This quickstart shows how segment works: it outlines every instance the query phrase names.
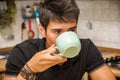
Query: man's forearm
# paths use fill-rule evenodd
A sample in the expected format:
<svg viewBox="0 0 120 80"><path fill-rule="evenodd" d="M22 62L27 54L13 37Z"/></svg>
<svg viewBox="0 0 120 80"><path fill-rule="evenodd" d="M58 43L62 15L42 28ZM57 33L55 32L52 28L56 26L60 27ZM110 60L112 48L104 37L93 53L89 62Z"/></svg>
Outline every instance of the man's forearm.
<svg viewBox="0 0 120 80"><path fill-rule="evenodd" d="M20 71L19 76L18 74L17 80L35 80L37 78L35 73L32 71L28 65L27 63Z"/></svg>

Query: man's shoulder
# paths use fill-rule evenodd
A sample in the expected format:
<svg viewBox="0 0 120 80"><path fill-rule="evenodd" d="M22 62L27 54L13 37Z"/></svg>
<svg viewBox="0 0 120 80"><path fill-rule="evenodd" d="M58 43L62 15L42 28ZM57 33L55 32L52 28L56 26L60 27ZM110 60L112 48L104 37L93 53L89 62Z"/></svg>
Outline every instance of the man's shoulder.
<svg viewBox="0 0 120 80"><path fill-rule="evenodd" d="M40 43L40 39L29 39L27 40L26 40L16 45L16 46L23 47L32 45L36 45Z"/></svg>
<svg viewBox="0 0 120 80"><path fill-rule="evenodd" d="M80 39L81 44L84 45L86 44L87 45L91 43L94 43L89 39Z"/></svg>
<svg viewBox="0 0 120 80"><path fill-rule="evenodd" d="M40 44L42 44L46 41L44 39L40 39L38 38L36 39L32 39L26 40L20 43L15 46L16 47L22 50L26 50L24 49L28 50L32 49L39 50Z"/></svg>
<svg viewBox="0 0 120 80"><path fill-rule="evenodd" d="M83 50L87 51L85 50L89 51L88 50L90 51L96 48L95 44L93 43L94 42L89 39L80 39L82 51Z"/></svg>

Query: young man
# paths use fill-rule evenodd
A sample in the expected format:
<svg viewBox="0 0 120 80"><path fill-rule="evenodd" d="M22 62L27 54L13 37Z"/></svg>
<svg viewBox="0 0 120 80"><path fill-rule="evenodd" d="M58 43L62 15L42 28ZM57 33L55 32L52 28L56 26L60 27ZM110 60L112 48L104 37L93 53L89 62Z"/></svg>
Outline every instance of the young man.
<svg viewBox="0 0 120 80"><path fill-rule="evenodd" d="M15 46L10 55L8 59L8 61L6 65L6 75L4 79L5 80L34 80L34 79L37 75L37 79L40 80L80 80L85 72L88 72L92 80L115 80L115 78L110 70L105 64L103 59L102 58L100 53L92 42L88 39L80 39L81 45L82 47L80 53L76 57L72 58L68 58L64 57L50 55L53 53L56 53L55 44L56 38L62 33L68 31L72 31L77 33L77 24L79 15L79 11L78 7L75 2L75 0L44 0L44 2L41 2L40 7L40 22L39 29L41 33L44 38L42 39L40 39L28 40L22 43Z"/></svg>

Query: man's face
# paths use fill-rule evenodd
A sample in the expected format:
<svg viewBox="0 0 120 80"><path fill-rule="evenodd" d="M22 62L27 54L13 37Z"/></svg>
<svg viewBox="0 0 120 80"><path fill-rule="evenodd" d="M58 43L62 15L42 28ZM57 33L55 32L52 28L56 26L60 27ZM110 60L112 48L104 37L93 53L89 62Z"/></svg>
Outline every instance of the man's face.
<svg viewBox="0 0 120 80"><path fill-rule="evenodd" d="M76 32L77 30L77 24L76 20L72 22L62 23L51 21L50 21L48 26L45 32L46 44L47 49L49 47L53 44L55 44L57 37L62 33L67 31L71 31Z"/></svg>

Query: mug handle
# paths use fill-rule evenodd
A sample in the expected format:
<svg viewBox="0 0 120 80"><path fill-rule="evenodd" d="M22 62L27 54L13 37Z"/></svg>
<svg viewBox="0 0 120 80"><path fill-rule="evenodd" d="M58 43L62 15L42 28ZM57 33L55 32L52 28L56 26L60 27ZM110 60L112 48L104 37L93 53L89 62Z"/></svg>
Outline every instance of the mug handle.
<svg viewBox="0 0 120 80"><path fill-rule="evenodd" d="M54 56L58 56L63 57L59 52L59 54L53 53L50 55ZM55 46L56 50L58 50L57 46Z"/></svg>
<svg viewBox="0 0 120 80"><path fill-rule="evenodd" d="M59 54L54 53L50 54L53 56L57 56ZM57 46L55 46L56 50L58 50Z"/></svg>
<svg viewBox="0 0 120 80"><path fill-rule="evenodd" d="M56 56L65 57L60 54L61 53L58 54L54 53L50 55L55 56Z"/></svg>

